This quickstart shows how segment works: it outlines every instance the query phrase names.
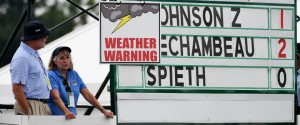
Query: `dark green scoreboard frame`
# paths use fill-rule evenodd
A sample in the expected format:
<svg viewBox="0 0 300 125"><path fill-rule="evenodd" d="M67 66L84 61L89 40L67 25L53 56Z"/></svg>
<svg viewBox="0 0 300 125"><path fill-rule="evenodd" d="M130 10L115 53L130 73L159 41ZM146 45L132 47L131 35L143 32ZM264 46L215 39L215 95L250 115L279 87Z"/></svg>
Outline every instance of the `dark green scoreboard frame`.
<svg viewBox="0 0 300 125"><path fill-rule="evenodd" d="M117 93L125 93L129 92L140 93L159 93L157 92L164 93L235 93L262 94L295 94L295 115L296 113L297 107L297 98L296 93L297 83L293 84L296 86L294 86L295 90L294 91L278 90L269 91L261 90L188 90L190 91L180 90L161 89L157 90L149 89L148 90L142 89L134 89L130 90L126 89L117 89L117 81L116 77L117 71L117 65L110 65L110 86L111 94L110 92L111 98L111 109L116 115L117 113ZM279 6L283 6L294 7L294 13L293 18L294 16L295 25L293 26L297 27L296 19L297 13L297 0L293 0L295 4L289 4L267 3L256 3L252 2L248 3L242 2L220 1L198 0L146 0L142 1L134 0L130 0L132 1L144 3L142 2L155 2L174 3L178 2L191 3L207 3L214 4L212 3L221 4L239 4L252 5ZM295 119L294 123L117 123L120 125L141 125L139 124L148 125L153 125L151 124L160 125L166 125L170 124L179 125L229 125L248 125L252 124L259 125L295 125L297 121L297 114L294 119ZM295 28L295 41L297 41L297 28ZM295 50L297 49L295 45L297 44L295 42L294 46ZM296 73L293 73L296 75L293 77L297 78ZM295 67L297 67L296 62L295 60ZM297 72L297 69L294 70Z"/></svg>

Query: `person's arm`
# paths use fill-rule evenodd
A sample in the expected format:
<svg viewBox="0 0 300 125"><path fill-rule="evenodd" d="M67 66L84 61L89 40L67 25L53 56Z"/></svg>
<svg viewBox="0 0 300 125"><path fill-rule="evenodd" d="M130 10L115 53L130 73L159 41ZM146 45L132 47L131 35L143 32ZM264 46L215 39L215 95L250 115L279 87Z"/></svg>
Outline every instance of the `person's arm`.
<svg viewBox="0 0 300 125"><path fill-rule="evenodd" d="M102 107L102 106L98 101L87 88L82 88L84 89L80 89L82 90L80 91L84 98L91 104L103 113L106 117L111 118L113 118L113 112L112 112L105 110L106 109Z"/></svg>
<svg viewBox="0 0 300 125"><path fill-rule="evenodd" d="M77 117L71 112L70 112L63 102L59 95L59 91L56 89L54 89L50 91L50 95L53 100L58 107L64 112L66 118L69 119L73 119Z"/></svg>
<svg viewBox="0 0 300 125"><path fill-rule="evenodd" d="M23 90L23 85L21 84L13 84L13 92L17 101L19 104L22 110L25 114L26 115L28 115L29 111L29 104L26 98L25 94Z"/></svg>

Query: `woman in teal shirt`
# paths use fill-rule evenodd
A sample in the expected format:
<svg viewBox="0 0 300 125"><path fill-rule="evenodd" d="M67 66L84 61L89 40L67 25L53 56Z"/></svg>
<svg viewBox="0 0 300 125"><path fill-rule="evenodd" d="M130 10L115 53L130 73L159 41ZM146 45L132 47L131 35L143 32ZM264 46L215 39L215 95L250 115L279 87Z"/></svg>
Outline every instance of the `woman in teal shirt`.
<svg viewBox="0 0 300 125"><path fill-rule="evenodd" d="M81 78L75 70L73 70L73 65L70 54L72 50L68 47L59 47L54 50L50 59L49 67L49 71L48 72L50 81L52 88L51 92L50 93L50 98L48 104L50 108L53 115L65 115L67 119L71 119L76 118L77 113L76 111L76 107L78 100L79 94L81 93L86 100L91 104L101 111L105 116L111 118L113 117L113 113L104 109L95 97L91 93L87 88Z"/></svg>

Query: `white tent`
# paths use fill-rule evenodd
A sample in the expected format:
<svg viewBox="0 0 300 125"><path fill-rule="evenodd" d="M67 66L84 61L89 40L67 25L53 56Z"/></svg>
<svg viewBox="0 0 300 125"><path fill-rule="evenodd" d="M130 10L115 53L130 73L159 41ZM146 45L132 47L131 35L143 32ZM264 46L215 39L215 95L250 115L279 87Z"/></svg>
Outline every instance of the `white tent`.
<svg viewBox="0 0 300 125"><path fill-rule="evenodd" d="M38 51L39 52L44 63L47 68L49 61L50 57L54 49L59 46L69 46L72 50L71 54L73 63L74 63L74 68L79 74L87 85L88 89L94 94L97 92L106 76L109 71L109 65L100 64L100 50L99 36L100 38L99 31L99 22L95 21L79 28L77 30L73 31L66 35L46 45L46 47ZM10 74L9 69L10 65L6 65L0 69L0 104L14 104L15 100L12 91L12 87ZM99 98L100 103L103 105L110 105L110 95L107 91L107 86ZM90 105L81 95L78 102L79 105Z"/></svg>

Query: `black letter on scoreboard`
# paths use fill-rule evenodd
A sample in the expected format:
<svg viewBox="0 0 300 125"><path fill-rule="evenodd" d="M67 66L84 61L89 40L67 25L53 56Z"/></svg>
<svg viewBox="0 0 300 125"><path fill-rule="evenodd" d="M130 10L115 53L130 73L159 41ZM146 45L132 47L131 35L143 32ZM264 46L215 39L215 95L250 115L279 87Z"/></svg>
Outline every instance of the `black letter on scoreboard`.
<svg viewBox="0 0 300 125"><path fill-rule="evenodd" d="M165 66L158 66L158 76L159 82L159 86L161 86L161 80L166 78L167 74L167 70ZM163 70L163 74L162 72Z"/></svg>
<svg viewBox="0 0 300 125"><path fill-rule="evenodd" d="M241 24L240 23L236 23L238 17L240 13L240 8L231 8L231 11L236 11L236 14L232 22L232 27L241 27Z"/></svg>
<svg viewBox="0 0 300 125"><path fill-rule="evenodd" d="M155 70L155 67L153 66L148 66L147 71L148 76L152 78L154 80L152 81L148 81L147 84L151 86L152 86L156 83L156 79L154 75L149 71L151 70Z"/></svg>
<svg viewBox="0 0 300 125"><path fill-rule="evenodd" d="M169 14L167 9L163 4L161 8L163 8L161 9L165 11L166 15L165 17L166 17L165 21L161 21L162 26L163 26L167 25L168 21L169 17L168 19L169 15L167 14Z"/></svg>
<svg viewBox="0 0 300 125"><path fill-rule="evenodd" d="M277 78L279 85L281 88L285 87L286 83L286 73L284 69L282 68L281 67L278 71ZM280 77L280 76L282 72L284 76L283 79L284 77L283 82L281 82Z"/></svg>

